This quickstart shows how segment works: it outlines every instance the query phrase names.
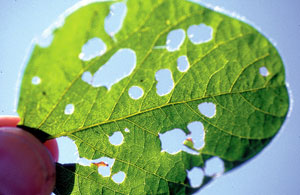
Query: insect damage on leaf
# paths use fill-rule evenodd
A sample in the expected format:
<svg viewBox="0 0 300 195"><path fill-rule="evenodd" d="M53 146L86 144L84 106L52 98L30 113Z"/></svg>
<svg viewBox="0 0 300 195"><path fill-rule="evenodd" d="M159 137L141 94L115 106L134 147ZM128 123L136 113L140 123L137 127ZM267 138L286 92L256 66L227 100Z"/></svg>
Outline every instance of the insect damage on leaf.
<svg viewBox="0 0 300 195"><path fill-rule="evenodd" d="M130 75L135 68L136 64L136 56L134 51L130 49L121 49L115 53L108 61L107 63L100 67L98 71L95 73L93 77L92 76L90 72L85 72L82 76L82 80L91 85L94 87L97 87L104 86L109 90L113 85L129 75ZM113 70L113 74L111 74L112 72Z"/></svg>
<svg viewBox="0 0 300 195"><path fill-rule="evenodd" d="M221 175L224 171L224 164L222 160L218 157L214 157L206 161L205 166L205 174L208 176L216 177Z"/></svg>
<svg viewBox="0 0 300 195"><path fill-rule="evenodd" d="M79 57L81 60L88 61L98 56L100 56L104 54L106 50L106 46L104 42L99 38L93 38L88 41L88 42L83 45L81 52L79 55Z"/></svg>
<svg viewBox="0 0 300 195"><path fill-rule="evenodd" d="M126 5L124 2L118 2L120 3L115 3L110 6L110 11L109 15L105 18L104 28L107 34L111 35L109 36L114 36L121 28L126 15L127 10Z"/></svg>
<svg viewBox="0 0 300 195"><path fill-rule="evenodd" d="M164 96L170 93L174 87L174 82L173 80L171 71L168 69L160 69L162 70L158 70L155 74L155 78L157 82L156 87L158 96Z"/></svg>
<svg viewBox="0 0 300 195"><path fill-rule="evenodd" d="M180 48L184 42L185 38L186 35L184 30L182 29L175 29L177 30L173 30L168 34L166 44L166 49L171 52L173 52L180 49Z"/></svg>
<svg viewBox="0 0 300 195"><path fill-rule="evenodd" d="M85 1L66 17L63 24L52 32L53 39L47 47L35 46L24 74L18 108L19 114L22 118L23 125L44 130L53 137L67 136L76 142L80 157L89 161L88 165L77 164L72 173L65 171L74 175L73 190L59 193L75 194L79 192L83 194L158 194L191 193L203 187L213 178L236 167L254 156L266 146L279 130L285 119L289 105L289 99L285 83L285 73L281 58L272 44L260 33L252 27L238 20L216 12L194 3L182 0L129 0L116 2L112 1L94 2L89 4ZM113 159L109 162L102 159L108 166L89 166L93 163L100 163L102 158ZM219 169L212 169L210 164L216 164ZM199 180L193 179L196 174Z"/></svg>
<svg viewBox="0 0 300 195"><path fill-rule="evenodd" d="M215 116L216 112L216 105L213 103L209 102L205 102L200 104L199 103L198 108L201 114L205 115L206 117L213 118L211 117Z"/></svg>
<svg viewBox="0 0 300 195"><path fill-rule="evenodd" d="M211 40L213 35L213 31L211 27L204 24L199 24L201 25L192 25L188 28L187 32L188 36L192 43L197 44L199 44L210 41Z"/></svg>
<svg viewBox="0 0 300 195"><path fill-rule="evenodd" d="M133 86L129 89L128 93L131 98L136 100L141 98L142 97L144 92L143 93L143 89L137 86Z"/></svg>
<svg viewBox="0 0 300 195"><path fill-rule="evenodd" d="M178 70L182 72L186 72L188 69L190 65L188 60L187 56L180 56L179 58L178 56L177 62L177 66Z"/></svg>

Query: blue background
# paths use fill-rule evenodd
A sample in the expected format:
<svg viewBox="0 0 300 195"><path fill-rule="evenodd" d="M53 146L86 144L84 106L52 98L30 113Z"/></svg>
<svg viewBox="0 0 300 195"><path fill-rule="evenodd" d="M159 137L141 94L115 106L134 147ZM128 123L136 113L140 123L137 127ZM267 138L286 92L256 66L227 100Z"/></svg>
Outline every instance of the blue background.
<svg viewBox="0 0 300 195"><path fill-rule="evenodd" d="M274 43L283 59L286 68L287 82L289 85L292 107L288 117L279 133L271 143L257 156L242 166L227 174L219 178L206 187L199 193L204 195L213 194L253 195L266 194L280 195L282 194L289 195L300 194L300 146L299 115L300 89L299 85L300 35L300 1L292 0L253 0L249 1L231 0L222 1L218 0L203 0L202 3L209 3L214 6L219 6L224 8L229 11L245 17L250 23L256 27ZM28 49L33 38L40 35L62 12L79 1L72 0L34 0L30 1L18 0L0 0L0 103L0 115L16 115L14 101L16 94L16 88L18 76L24 58L27 54Z"/></svg>

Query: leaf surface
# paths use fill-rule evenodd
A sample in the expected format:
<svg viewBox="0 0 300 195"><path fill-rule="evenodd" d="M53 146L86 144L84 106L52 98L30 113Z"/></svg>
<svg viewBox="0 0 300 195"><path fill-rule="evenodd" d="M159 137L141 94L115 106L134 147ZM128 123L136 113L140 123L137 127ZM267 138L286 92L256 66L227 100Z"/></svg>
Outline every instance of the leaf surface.
<svg viewBox="0 0 300 195"><path fill-rule="evenodd" d="M110 10L111 1L94 3L81 7L66 18L63 26L54 30L54 39L50 46L45 48L36 45L29 61L23 77L18 109L23 125L43 130L53 137L67 136L74 140L78 148L80 156L89 159L108 157L116 160L108 177L100 176L95 165L87 166L76 165L74 173L74 191L58 193L87 194L179 194L190 193L202 187L206 182L196 189L191 188L186 172L194 167L204 168L206 160L216 155L225 162L225 171L229 171L255 155L265 147L279 130L286 117L289 101L285 80L284 68L280 57L273 45L259 32L247 24L194 3L181 0L163 0L139 1L127 0L127 13L121 29L113 38L104 31L104 21ZM88 71L93 75L118 51L125 48L133 50L136 56L136 65L130 75L120 80L109 89L104 86L96 87L82 80L82 75ZM190 141L186 146L199 153L197 155L182 151L172 155L162 150L160 135L177 128L189 134L188 124L197 120L203 124L205 133L205 146L198 151ZM183 29L186 33L190 25L205 24L213 29L212 40L196 45L186 36L183 43L178 50L170 52L165 47L168 33L177 29ZM89 40L96 37L100 38L106 45L106 53L87 61L83 61L78 57L84 44ZM163 69L170 70L174 84L173 90L162 96L157 94L156 72ZM208 117L199 111L198 105L205 102L212 103L217 107L214 117ZM187 56L190 66L186 72L178 71L177 60L180 56ZM123 144L116 146L111 144L108 138L119 130L124 136ZM143 96L136 100L130 97L128 91L133 85L143 88ZM113 182L112 176L120 171L126 174L125 180L120 184ZM65 115L65 107L70 104L74 105L74 111ZM262 66L268 69L268 76L261 75L259 71ZM40 77L40 83L32 83L32 78Z"/></svg>

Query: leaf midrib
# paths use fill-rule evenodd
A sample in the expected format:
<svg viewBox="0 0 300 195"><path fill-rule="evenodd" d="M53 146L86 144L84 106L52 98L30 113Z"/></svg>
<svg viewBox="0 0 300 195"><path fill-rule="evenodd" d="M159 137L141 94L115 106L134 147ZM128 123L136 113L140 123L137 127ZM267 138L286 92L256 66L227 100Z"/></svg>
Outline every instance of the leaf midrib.
<svg viewBox="0 0 300 195"><path fill-rule="evenodd" d="M252 33L247 33L245 34L241 34L237 36L236 36L229 40L215 45L205 54L202 56L191 65L191 67L192 69L193 65L201 61L202 60L212 52L218 48L223 45L225 45L231 42L249 35L254 34ZM38 128L40 128L43 124L50 116L63 98L70 89L75 82L81 77L79 76L83 73L80 73L74 80L66 90L63 94L58 102L47 116L39 126ZM167 103L170 102L172 95L176 87L179 82L186 74L182 74L182 75L179 80L175 83L174 88L171 92L170 97ZM109 117L102 123L97 123L100 124L104 124L108 121L112 121L115 119L111 120L110 119L110 118L118 102L118 100L110 113ZM132 78L134 77L132 75L120 94L119 99L123 95L124 91ZM210 96L208 96L206 97L205 95L200 98L204 99ZM65 135L64 132L59 134L58 135L63 136ZM149 53L151 53L152 49L152 47L151 47L148 52ZM57 137L57 135L55 135L53 136L50 137L52 138ZM165 106L168 104L163 104L165 105L159 106L161 107ZM147 56L143 59L145 60L146 59L148 55L145 55ZM138 114L141 112L140 111L135 114L134 115ZM185 21L183 20L181 21L179 21L179 23ZM160 107L155 107L154 109L159 108ZM169 30L168 27L165 31ZM154 46L155 44L155 40L153 44ZM137 73L135 72L131 73L133 74ZM131 116L130 114L127 118ZM92 105L91 110L92 108L94 105ZM96 125L91 125L94 126L98 126ZM160 35L163 34L162 32ZM85 70L81 71L84 72ZM143 96L144 99L143 100L146 98L144 97ZM159 39L159 37L156 38ZM259 56L258 60L260 58ZM96 102L92 103L94 104ZM255 62L256 58L254 61ZM254 63L249 63L252 64ZM218 94L221 95L223 94ZM122 119L121 117L120 120Z"/></svg>
<svg viewBox="0 0 300 195"><path fill-rule="evenodd" d="M51 136L49 139L57 138L63 136L68 136L78 132L85 131L91 128L118 121L127 119L148 112L170 106L189 103L196 101L203 100L220 96L226 95L239 94L258 91L259 90L270 88L275 88L273 89L284 87L284 85L279 85L275 87L265 86L264 86L260 88L256 88L242 91L231 92L227 92L214 95L209 95L204 97L196 98L189 100L182 101L178 102L172 102L166 103L166 104L151 108L135 113L115 119L108 120L104 121L91 125L83 127L78 129L74 129L69 131L56 134ZM228 133L228 132L217 127L220 130L229 135L244 139L255 140L266 139L270 137L257 138L253 138L245 136L240 136ZM265 114L280 118L284 116L269 113L258 109L256 110L259 111ZM155 136L159 135L149 131L146 132L150 133Z"/></svg>

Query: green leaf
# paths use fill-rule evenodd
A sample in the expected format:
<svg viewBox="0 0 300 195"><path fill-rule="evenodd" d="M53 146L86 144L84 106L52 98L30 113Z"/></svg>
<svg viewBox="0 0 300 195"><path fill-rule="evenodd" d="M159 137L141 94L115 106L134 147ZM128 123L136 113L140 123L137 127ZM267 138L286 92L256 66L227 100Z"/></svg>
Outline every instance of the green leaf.
<svg viewBox="0 0 300 195"><path fill-rule="evenodd" d="M45 48L36 45L26 68L22 83L18 109L23 125L43 130L53 137L67 136L74 140L78 147L80 156L89 159L97 159L101 157L115 158L110 177L101 177L95 165L87 166L76 165L74 172L74 186L72 194L180 194L189 193L200 188L209 181L210 177L206 176L202 185L195 189L191 188L186 172L194 167L205 167L205 161L214 156L220 157L225 163L225 171L229 171L260 152L276 134L285 120L289 105L289 100L285 82L285 73L281 59L275 48L265 37L252 27L242 22L191 2L180 0L127 0L127 13L121 29L113 38L104 31L104 20L109 13L110 7L115 1L93 3L77 10L66 18L63 26L54 30L54 39L50 46ZM111 58L121 48L128 48L134 51L137 59L135 68L132 73L112 86L109 90L105 86L95 87L82 80L82 74L87 71L93 74ZM189 134L188 124L197 120L203 124L205 133L205 146L197 151L192 142L184 142L189 147L200 154L197 155L182 151L172 155L162 151L160 135L173 129L178 128ZM171 52L161 46L166 45L167 35L173 30L182 29L186 32L190 25L205 24L213 29L212 40L201 44L193 44L187 36L179 50ZM107 50L104 54L89 61L83 61L78 58L84 43L97 36L106 44ZM169 68L175 85L171 92L163 96L158 95L156 89L157 82L155 77L156 71ZM214 117L208 117L199 111L198 106L203 102L212 103L217 107ZM109 142L109 136L119 130L124 136L124 142L117 147ZM190 67L185 73L177 70L177 59L181 56L187 56ZM140 99L134 100L127 94L131 86L139 86L145 92ZM120 184L114 182L111 177L122 170L126 175L125 181ZM73 113L65 114L64 110L68 104L73 104L75 109ZM260 67L266 67L269 74L264 76L260 74ZM32 78L41 78L40 83L32 84ZM69 175L71 171L64 170ZM131 131L125 133L126 128Z"/></svg>

